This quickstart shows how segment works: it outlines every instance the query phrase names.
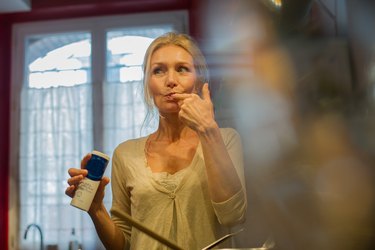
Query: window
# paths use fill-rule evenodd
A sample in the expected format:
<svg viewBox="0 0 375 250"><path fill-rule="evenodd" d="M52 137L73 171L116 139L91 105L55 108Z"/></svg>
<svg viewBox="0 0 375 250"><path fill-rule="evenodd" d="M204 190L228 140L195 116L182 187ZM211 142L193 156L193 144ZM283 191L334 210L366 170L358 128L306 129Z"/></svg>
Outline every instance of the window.
<svg viewBox="0 0 375 250"><path fill-rule="evenodd" d="M13 71L12 104L12 146L11 166L11 173L10 218L12 222L9 229L11 249L26 249L37 248L41 242L37 230L31 228L27 235L27 240L23 237L27 226L34 223L40 226L43 232L45 245L56 245L61 249L66 249L73 229L79 242L87 249L104 249L98 239L93 225L87 214L69 205L71 199L64 194L68 168L78 166L82 156L94 149L102 151L110 155L116 146L122 141L147 134L155 129L157 120L143 127L146 110L143 103L141 83L143 76L141 67L145 50L155 37L172 30L186 31L186 12L171 12L131 15L21 24L14 27ZM109 209L111 204L111 191L109 186L106 190L105 204ZM111 175L109 166L105 175Z"/></svg>
<svg viewBox="0 0 375 250"><path fill-rule="evenodd" d="M26 52L29 59L26 63L28 74L27 84L29 88L47 88L65 86L74 86L91 82L91 38L90 33L75 33L71 33L55 35L34 36L30 37L26 40L27 47Z"/></svg>

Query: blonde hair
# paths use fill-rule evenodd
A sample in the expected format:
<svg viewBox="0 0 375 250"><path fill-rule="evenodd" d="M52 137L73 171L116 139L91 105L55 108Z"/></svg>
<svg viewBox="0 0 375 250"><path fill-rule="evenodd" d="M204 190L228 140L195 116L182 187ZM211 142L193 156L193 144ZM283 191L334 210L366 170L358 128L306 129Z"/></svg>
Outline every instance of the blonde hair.
<svg viewBox="0 0 375 250"><path fill-rule="evenodd" d="M150 77L150 64L151 58L154 52L159 49L166 46L171 45L177 46L182 48L188 52L192 56L195 70L197 74L197 80L195 88L199 94L204 83L208 82L209 76L205 58L193 38L188 35L180 33L170 32L155 39L150 45L147 50L145 54L143 65L143 72L144 76L143 81L143 88L144 100L147 107L147 114L144 122L149 118L155 106L148 86L148 82Z"/></svg>

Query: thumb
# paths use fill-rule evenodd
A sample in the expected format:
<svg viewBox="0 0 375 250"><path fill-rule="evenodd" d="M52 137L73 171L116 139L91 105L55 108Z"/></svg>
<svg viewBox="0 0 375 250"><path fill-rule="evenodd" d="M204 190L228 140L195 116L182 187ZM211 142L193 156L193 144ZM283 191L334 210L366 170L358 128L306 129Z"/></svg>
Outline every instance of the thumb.
<svg viewBox="0 0 375 250"><path fill-rule="evenodd" d="M210 92L208 87L208 83L205 83L202 88L202 96L203 100L208 100L212 99L210 97Z"/></svg>
<svg viewBox="0 0 375 250"><path fill-rule="evenodd" d="M100 190L104 190L106 185L110 182L110 179L107 177L103 177L101 181L100 180L99 188Z"/></svg>

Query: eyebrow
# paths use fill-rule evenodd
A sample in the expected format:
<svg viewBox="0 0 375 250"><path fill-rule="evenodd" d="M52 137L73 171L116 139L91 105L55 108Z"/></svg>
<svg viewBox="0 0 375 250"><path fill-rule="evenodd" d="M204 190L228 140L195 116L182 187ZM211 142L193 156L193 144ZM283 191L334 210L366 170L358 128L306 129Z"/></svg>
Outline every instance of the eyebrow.
<svg viewBox="0 0 375 250"><path fill-rule="evenodd" d="M179 61L175 63L172 64L181 65L185 65L194 66L194 64L186 61ZM168 64L164 62L155 62L150 65L151 66L155 66Z"/></svg>

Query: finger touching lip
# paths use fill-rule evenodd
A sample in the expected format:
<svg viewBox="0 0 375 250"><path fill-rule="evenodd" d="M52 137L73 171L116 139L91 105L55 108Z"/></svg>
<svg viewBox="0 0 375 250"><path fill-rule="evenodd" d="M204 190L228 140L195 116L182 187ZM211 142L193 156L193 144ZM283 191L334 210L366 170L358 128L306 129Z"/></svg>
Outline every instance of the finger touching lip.
<svg viewBox="0 0 375 250"><path fill-rule="evenodd" d="M189 95L191 94L180 93L176 93L171 96L175 99L182 100L180 99L185 99L191 96Z"/></svg>

